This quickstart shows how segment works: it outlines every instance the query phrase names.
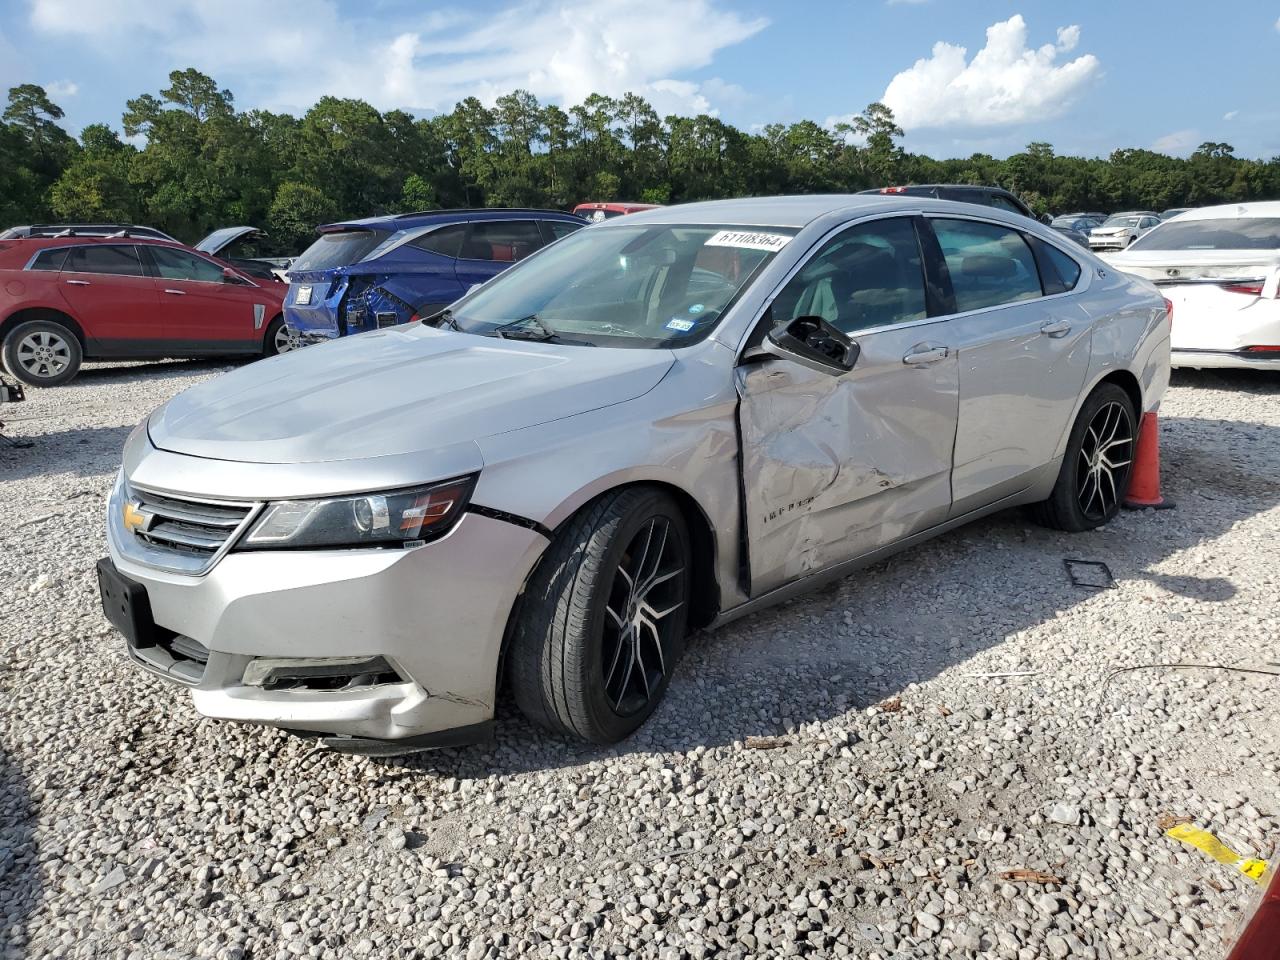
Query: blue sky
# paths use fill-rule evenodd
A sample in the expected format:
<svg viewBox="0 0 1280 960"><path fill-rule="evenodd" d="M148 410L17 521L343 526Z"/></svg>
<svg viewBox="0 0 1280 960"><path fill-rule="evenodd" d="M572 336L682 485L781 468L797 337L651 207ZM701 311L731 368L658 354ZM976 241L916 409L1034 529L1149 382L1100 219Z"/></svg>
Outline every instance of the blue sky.
<svg viewBox="0 0 1280 960"><path fill-rule="evenodd" d="M237 105L302 112L324 93L365 98L383 110L398 106L427 116L471 94L488 101L518 85L548 101L573 104L587 92L642 92L663 112L712 112L743 128L807 118L828 124L882 98L898 112L909 149L941 156L1015 152L1031 140L1048 140L1061 152L1103 156L1119 146L1141 146L1184 155L1205 139L1231 142L1242 156L1280 155L1280 0L1227 0L1210 8L1201 0L1076 0L1073 4L984 0L604 0L426 2L391 0L0 0L0 87L35 81L49 88L74 131L95 120L118 126L125 99L162 88L169 70L195 65L235 92Z"/></svg>

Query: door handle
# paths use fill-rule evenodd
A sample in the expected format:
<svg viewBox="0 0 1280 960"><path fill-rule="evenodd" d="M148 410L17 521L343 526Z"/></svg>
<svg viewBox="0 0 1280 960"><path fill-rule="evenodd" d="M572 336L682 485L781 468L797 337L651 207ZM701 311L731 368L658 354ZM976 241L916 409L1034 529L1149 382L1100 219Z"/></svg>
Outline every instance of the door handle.
<svg viewBox="0 0 1280 960"><path fill-rule="evenodd" d="M903 358L903 363L909 365L927 365L946 359L949 355L949 349L945 346L932 346L925 343L912 348Z"/></svg>
<svg viewBox="0 0 1280 960"><path fill-rule="evenodd" d="M186 295L184 291L173 289L165 289L163 292L166 294L183 296Z"/></svg>
<svg viewBox="0 0 1280 960"><path fill-rule="evenodd" d="M1059 319L1042 324L1040 328L1041 333L1052 338L1060 338L1067 335L1072 329L1071 325L1068 321Z"/></svg>
<svg viewBox="0 0 1280 960"><path fill-rule="evenodd" d="M65 282L69 285L87 286L91 285L89 281L77 280L68 280Z"/></svg>

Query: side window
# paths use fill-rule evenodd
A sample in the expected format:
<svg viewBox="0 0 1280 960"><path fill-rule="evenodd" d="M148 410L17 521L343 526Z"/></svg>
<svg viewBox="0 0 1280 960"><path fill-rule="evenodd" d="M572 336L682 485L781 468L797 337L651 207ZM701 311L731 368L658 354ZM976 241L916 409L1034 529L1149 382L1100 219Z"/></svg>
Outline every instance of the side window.
<svg viewBox="0 0 1280 960"><path fill-rule="evenodd" d="M159 246L149 246L149 250L155 263L159 276L164 279L201 281L221 283L224 279L222 267L181 250Z"/></svg>
<svg viewBox="0 0 1280 960"><path fill-rule="evenodd" d="M1021 209L1007 198L999 194L992 193L991 196L991 205L996 208L1005 211L1021 215L1025 215L1022 209Z"/></svg>
<svg viewBox="0 0 1280 960"><path fill-rule="evenodd" d="M73 248L69 253L63 267L64 271L127 276L144 276L144 270L136 248L132 245L103 245L95 244Z"/></svg>
<svg viewBox="0 0 1280 960"><path fill-rule="evenodd" d="M457 259L468 226L464 223L442 227L409 241L409 245L421 250Z"/></svg>
<svg viewBox="0 0 1280 960"><path fill-rule="evenodd" d="M803 316L819 316L846 333L921 319L927 316L922 262L914 227L909 218L890 218L853 227L827 242L786 285L773 302L772 313L776 322Z"/></svg>
<svg viewBox="0 0 1280 960"><path fill-rule="evenodd" d="M1011 228L983 222L932 218L931 224L943 253L954 293L957 312L965 312L1043 296L1039 273L1031 250L1021 233Z"/></svg>
<svg viewBox="0 0 1280 960"><path fill-rule="evenodd" d="M587 224L575 224L559 221L545 220L540 223L547 243L553 242L575 232Z"/></svg>
<svg viewBox="0 0 1280 960"><path fill-rule="evenodd" d="M67 248L59 248L42 251L33 260L29 269L47 271L60 271L69 252Z"/></svg>
<svg viewBox="0 0 1280 960"><path fill-rule="evenodd" d="M515 262L533 253L543 245L536 221L481 221L472 223L460 256L462 259L485 260L503 262Z"/></svg>
<svg viewBox="0 0 1280 960"><path fill-rule="evenodd" d="M1056 271L1063 286L1061 292L1074 289L1078 282L1082 272L1081 266L1075 259L1051 244L1043 244L1048 259Z"/></svg>
<svg viewBox="0 0 1280 960"><path fill-rule="evenodd" d="M1141 226L1144 228L1150 228L1155 226L1159 222L1154 218L1146 217L1141 220Z"/></svg>

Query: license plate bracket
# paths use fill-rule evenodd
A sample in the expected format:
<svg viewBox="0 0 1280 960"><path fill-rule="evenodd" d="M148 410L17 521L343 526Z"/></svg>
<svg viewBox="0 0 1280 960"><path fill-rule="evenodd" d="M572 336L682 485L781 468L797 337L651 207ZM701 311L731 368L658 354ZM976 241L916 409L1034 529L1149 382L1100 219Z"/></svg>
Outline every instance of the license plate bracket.
<svg viewBox="0 0 1280 960"><path fill-rule="evenodd" d="M109 558L102 558L96 566L101 605L105 616L112 625L123 634L128 644L134 648L154 646L163 638L163 632L155 622L145 586L126 577L117 570Z"/></svg>

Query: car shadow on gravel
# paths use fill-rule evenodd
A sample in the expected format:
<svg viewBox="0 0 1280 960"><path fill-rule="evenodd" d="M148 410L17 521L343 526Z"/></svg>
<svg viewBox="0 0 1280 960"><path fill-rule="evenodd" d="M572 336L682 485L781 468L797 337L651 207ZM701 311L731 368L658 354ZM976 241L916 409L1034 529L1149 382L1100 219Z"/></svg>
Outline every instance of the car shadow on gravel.
<svg viewBox="0 0 1280 960"><path fill-rule="evenodd" d="M79 372L74 383L88 384L114 382L127 382L176 375L196 375L241 365L247 361L242 358L229 358L221 360L193 359L115 363L86 364Z"/></svg>
<svg viewBox="0 0 1280 960"><path fill-rule="evenodd" d="M1211 605L1230 601L1238 591L1228 578L1164 573L1160 566L1185 551L1205 547L1240 522L1280 504L1280 483L1273 471L1278 430L1264 423L1170 417L1161 422L1165 493L1178 503L1178 510L1125 512L1101 531L1074 535L1038 527L1024 511L1007 511L959 529L803 597L694 638L660 709L631 739L612 747L591 746L533 728L511 705L509 694L499 694L496 741L472 747L372 761L396 778L416 772L465 778L581 765L614 756L679 752L730 745L750 737L784 734L806 724L827 721L907 693L909 687L981 656L987 669L1052 672L1061 665L1022 662L1006 642L1088 600L1095 592L1071 585L1062 564L1065 557L1105 561L1147 623L1160 612L1160 590ZM1125 662L1126 638L1119 633L1093 641L1115 649L1117 662ZM982 698L985 679L974 677L974 696Z"/></svg>
<svg viewBox="0 0 1280 960"><path fill-rule="evenodd" d="M5 435L22 443L31 442L31 446L15 447L0 441L0 482L69 473L84 477L107 475L118 468L124 443L134 426L100 427L81 427L45 433L39 432L40 422L37 417L28 421L18 420L6 421Z"/></svg>
<svg viewBox="0 0 1280 960"><path fill-rule="evenodd" d="M32 826L36 813L23 776L4 750L0 748L0 947L20 951L12 955L20 956L28 941L27 922L39 901L42 887L38 865L37 847ZM10 956L6 949L0 949L0 953Z"/></svg>

